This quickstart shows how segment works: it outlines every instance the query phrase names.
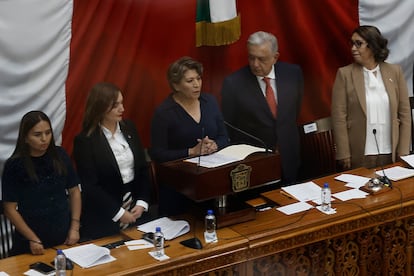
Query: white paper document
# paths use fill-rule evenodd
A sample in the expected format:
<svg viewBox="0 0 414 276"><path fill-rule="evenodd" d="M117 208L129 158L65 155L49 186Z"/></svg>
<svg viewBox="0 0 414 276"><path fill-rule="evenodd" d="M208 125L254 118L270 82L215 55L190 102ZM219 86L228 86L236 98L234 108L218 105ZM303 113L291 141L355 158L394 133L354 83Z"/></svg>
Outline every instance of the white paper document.
<svg viewBox="0 0 414 276"><path fill-rule="evenodd" d="M29 269L29 270L23 273L23 275L30 276L46 276L44 275L51 276L56 276L55 271L53 271L47 274L42 273L37 271L33 269ZM5 276L5 275L9 276L8 274L4 274L0 273L0 276Z"/></svg>
<svg viewBox="0 0 414 276"><path fill-rule="evenodd" d="M138 226L137 228L138 230L146 233L151 232L155 232L156 227L161 227L161 231L164 235L165 240L170 240L182 235L190 231L190 226L188 222L184 220L171 220L171 219L167 217L163 217L158 219L157 219L144 224Z"/></svg>
<svg viewBox="0 0 414 276"><path fill-rule="evenodd" d="M385 169L384 170L384 172L381 169L380 171L376 171L376 174L380 176L384 176L384 173L385 172L385 175L390 179L394 181L396 181L400 180L414 176L414 169L405 168L400 166L396 166Z"/></svg>
<svg viewBox="0 0 414 276"><path fill-rule="evenodd" d="M196 157L184 160L184 161L198 164L199 162L201 167L212 168L243 160L249 155L256 152L265 152L266 149L245 144L241 144L239 145L232 145L225 148L217 152L212 154L199 157Z"/></svg>
<svg viewBox="0 0 414 276"><path fill-rule="evenodd" d="M74 262L83 268L87 268L106 263L116 260L117 259L110 255L110 249L96 245L92 243L90 244L82 245L63 250L63 251L67 258L71 259Z"/></svg>
<svg viewBox="0 0 414 276"><path fill-rule="evenodd" d="M321 198L321 187L314 183L315 182L309 181L311 182L306 182L304 183L287 186L282 188L283 191L291 195L291 196L299 201L307 201L316 200Z"/></svg>
<svg viewBox="0 0 414 276"><path fill-rule="evenodd" d="M304 202L298 202L296 203L295 203L287 205L280 207L277 208L277 210L287 215L289 215L300 212L308 210L314 208L311 204Z"/></svg>
<svg viewBox="0 0 414 276"><path fill-rule="evenodd" d="M356 188L354 189L352 189L341 192L336 193L331 196L333 196L343 201L346 201L351 199L360 198L364 198L369 194L363 191Z"/></svg>
<svg viewBox="0 0 414 276"><path fill-rule="evenodd" d="M348 174L342 174L334 178L337 180L347 183L345 186L352 188L359 188L363 186L367 183L369 182L370 178L356 175Z"/></svg>
<svg viewBox="0 0 414 276"><path fill-rule="evenodd" d="M412 155L400 156L400 158L406 162L412 167L414 167L414 154L410 154Z"/></svg>

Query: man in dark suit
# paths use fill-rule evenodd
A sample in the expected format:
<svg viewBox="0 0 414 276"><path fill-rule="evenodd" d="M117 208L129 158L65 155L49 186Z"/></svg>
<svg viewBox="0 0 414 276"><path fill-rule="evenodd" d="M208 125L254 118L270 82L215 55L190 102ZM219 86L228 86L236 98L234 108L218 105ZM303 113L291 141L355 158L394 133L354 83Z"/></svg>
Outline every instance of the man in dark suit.
<svg viewBox="0 0 414 276"><path fill-rule="evenodd" d="M300 162L299 141L299 135L296 122L300 109L303 93L303 75L300 66L278 61L279 56L277 39L274 35L260 31L251 35L247 41L248 59L249 65L244 67L225 78L222 88L222 110L225 121L236 127L261 139L269 149L270 148L280 153L282 166L282 184L287 185L295 183ZM245 143L264 146L257 141L234 129L229 129L230 138L232 143Z"/></svg>

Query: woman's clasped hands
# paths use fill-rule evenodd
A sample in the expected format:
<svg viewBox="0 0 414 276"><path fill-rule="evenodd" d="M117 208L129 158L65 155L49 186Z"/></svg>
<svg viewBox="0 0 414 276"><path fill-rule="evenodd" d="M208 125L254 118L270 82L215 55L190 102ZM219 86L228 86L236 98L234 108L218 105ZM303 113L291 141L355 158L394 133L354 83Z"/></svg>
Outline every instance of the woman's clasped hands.
<svg viewBox="0 0 414 276"><path fill-rule="evenodd" d="M218 148L216 143L213 139L212 141L208 136L206 136L202 139L197 139L197 145L192 148L189 149L189 154L190 156L207 155L216 152Z"/></svg>

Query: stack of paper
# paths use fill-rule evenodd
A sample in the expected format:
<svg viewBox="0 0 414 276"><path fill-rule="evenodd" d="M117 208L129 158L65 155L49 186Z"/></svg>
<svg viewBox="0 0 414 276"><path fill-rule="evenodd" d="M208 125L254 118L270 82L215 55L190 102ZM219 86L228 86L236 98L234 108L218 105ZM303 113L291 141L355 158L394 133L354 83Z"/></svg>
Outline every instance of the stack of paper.
<svg viewBox="0 0 414 276"><path fill-rule="evenodd" d="M317 199L320 199L321 195L321 187L314 183L314 182L310 181L310 182L287 186L282 188L282 190L290 195L297 200L302 202L309 201Z"/></svg>
<svg viewBox="0 0 414 276"><path fill-rule="evenodd" d="M146 233L151 232L155 232L156 227L161 227L161 231L162 231L166 240L170 240L189 232L190 228L189 224L187 221L183 220L172 220L166 217L162 217L162 218L157 219L144 224L138 226L137 228L138 230Z"/></svg>
<svg viewBox="0 0 414 276"><path fill-rule="evenodd" d="M384 176L384 174L390 179L394 181L396 181L400 180L414 176L414 169L404 168L400 166L393 166L395 167L388 168L384 170L376 171L376 174L382 176Z"/></svg>
<svg viewBox="0 0 414 276"><path fill-rule="evenodd" d="M87 268L101 264L107 263L116 260L115 258L110 255L110 250L104 247L98 246L94 244L88 244L62 250L67 258L71 259L74 262L83 268Z"/></svg>
<svg viewBox="0 0 414 276"><path fill-rule="evenodd" d="M368 182L369 182L370 178L356 175L348 174L342 174L336 177L335 178L335 179L347 183L345 186L353 188L359 188L363 186Z"/></svg>

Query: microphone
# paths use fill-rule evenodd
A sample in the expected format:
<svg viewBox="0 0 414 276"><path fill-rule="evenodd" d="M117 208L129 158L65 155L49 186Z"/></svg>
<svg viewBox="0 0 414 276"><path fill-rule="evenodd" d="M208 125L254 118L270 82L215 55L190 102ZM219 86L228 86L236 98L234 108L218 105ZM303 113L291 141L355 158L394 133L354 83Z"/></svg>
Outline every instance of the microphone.
<svg viewBox="0 0 414 276"><path fill-rule="evenodd" d="M384 176L379 176L378 179L386 186L392 188L392 182L386 175L381 161L381 167L383 175ZM373 133L375 141L378 154L379 157L380 153L380 152L378 143L376 135L376 129L373 129Z"/></svg>
<svg viewBox="0 0 414 276"><path fill-rule="evenodd" d="M271 151L262 139L259 138L231 124L224 120L224 124L234 130L258 142L262 145L265 150L266 153L270 153Z"/></svg>

